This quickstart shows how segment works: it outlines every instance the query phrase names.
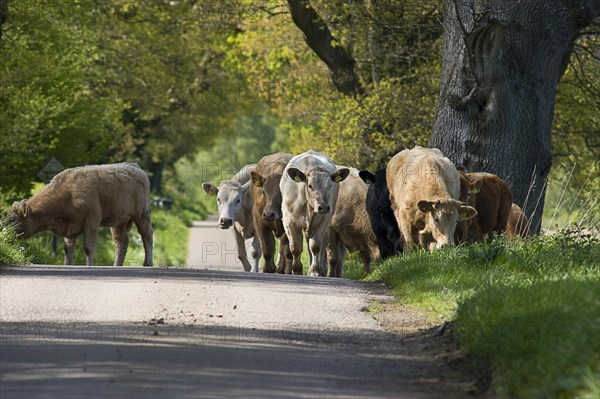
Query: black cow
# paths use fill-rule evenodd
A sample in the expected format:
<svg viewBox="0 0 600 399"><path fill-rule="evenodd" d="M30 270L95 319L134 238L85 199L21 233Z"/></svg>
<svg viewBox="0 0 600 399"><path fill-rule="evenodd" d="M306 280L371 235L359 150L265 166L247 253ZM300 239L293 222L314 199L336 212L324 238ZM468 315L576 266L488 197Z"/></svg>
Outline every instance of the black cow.
<svg viewBox="0 0 600 399"><path fill-rule="evenodd" d="M366 201L367 212L373 229L377 238L380 250L380 257L384 259L402 252L401 241L401 234L398 227L396 219L391 207L391 202L389 196L389 192L386 181L386 169L380 169L374 174L366 170L360 172L359 175L363 181L369 185Z"/></svg>

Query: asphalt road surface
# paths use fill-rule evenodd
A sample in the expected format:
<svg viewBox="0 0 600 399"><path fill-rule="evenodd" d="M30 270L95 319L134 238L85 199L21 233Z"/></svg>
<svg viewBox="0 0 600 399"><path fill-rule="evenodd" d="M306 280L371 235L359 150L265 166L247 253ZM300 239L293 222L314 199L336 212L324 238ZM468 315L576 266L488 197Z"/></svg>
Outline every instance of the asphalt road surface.
<svg viewBox="0 0 600 399"><path fill-rule="evenodd" d="M393 332L383 327L368 308L390 299L386 293L362 283L342 279L314 278L204 269L33 266L0 270L0 399L77 398L405 398L465 397L468 386L439 378L437 349L409 330L402 332L402 321L413 316L399 314L400 332Z"/></svg>

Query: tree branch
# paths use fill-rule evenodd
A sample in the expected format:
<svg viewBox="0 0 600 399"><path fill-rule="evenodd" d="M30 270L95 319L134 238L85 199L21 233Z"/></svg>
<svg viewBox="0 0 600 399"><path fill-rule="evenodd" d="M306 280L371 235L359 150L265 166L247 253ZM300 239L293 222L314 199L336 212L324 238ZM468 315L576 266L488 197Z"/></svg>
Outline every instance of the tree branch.
<svg viewBox="0 0 600 399"><path fill-rule="evenodd" d="M325 22L317 13L311 5L309 0L287 0L293 21L304 34L306 43L329 68L333 82L336 87L341 93L352 96L364 94L364 90L355 71L355 61L345 48L338 44Z"/></svg>

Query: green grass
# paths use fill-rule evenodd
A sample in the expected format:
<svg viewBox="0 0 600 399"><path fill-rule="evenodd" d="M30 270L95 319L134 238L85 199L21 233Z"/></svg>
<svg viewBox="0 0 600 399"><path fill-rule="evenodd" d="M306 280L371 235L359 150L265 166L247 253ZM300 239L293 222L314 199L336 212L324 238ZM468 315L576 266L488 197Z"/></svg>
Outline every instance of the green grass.
<svg viewBox="0 0 600 399"><path fill-rule="evenodd" d="M467 353L489 360L493 376L492 390L498 397L547 398L597 398L600 391L600 241L573 231L567 231L560 234L509 243L501 239L471 246L450 248L432 253L421 251L388 260L379 265L369 278L382 280L391 286L401 302L423 308L448 320L455 320L459 342Z"/></svg>
<svg viewBox="0 0 600 399"><path fill-rule="evenodd" d="M19 239L13 228L0 222L0 267L10 265L18 265L30 263L47 263L51 260L46 255L43 250L39 248L36 244L29 243Z"/></svg>

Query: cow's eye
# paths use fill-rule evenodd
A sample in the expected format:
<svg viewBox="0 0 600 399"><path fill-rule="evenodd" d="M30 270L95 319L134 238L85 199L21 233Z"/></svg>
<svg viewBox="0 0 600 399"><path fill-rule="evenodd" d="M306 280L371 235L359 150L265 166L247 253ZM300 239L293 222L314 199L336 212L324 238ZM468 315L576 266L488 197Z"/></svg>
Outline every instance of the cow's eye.
<svg viewBox="0 0 600 399"><path fill-rule="evenodd" d="M242 201L240 199L237 199L236 204L238 204Z"/></svg>
<svg viewBox="0 0 600 399"><path fill-rule="evenodd" d="M437 223L441 222L440 221L439 217L434 217L434 221Z"/></svg>
<svg viewBox="0 0 600 399"><path fill-rule="evenodd" d="M218 204L221 204L221 199L217 199Z"/></svg>
<svg viewBox="0 0 600 399"><path fill-rule="evenodd" d="M310 183L308 186L309 190L313 190L313 187Z"/></svg>

